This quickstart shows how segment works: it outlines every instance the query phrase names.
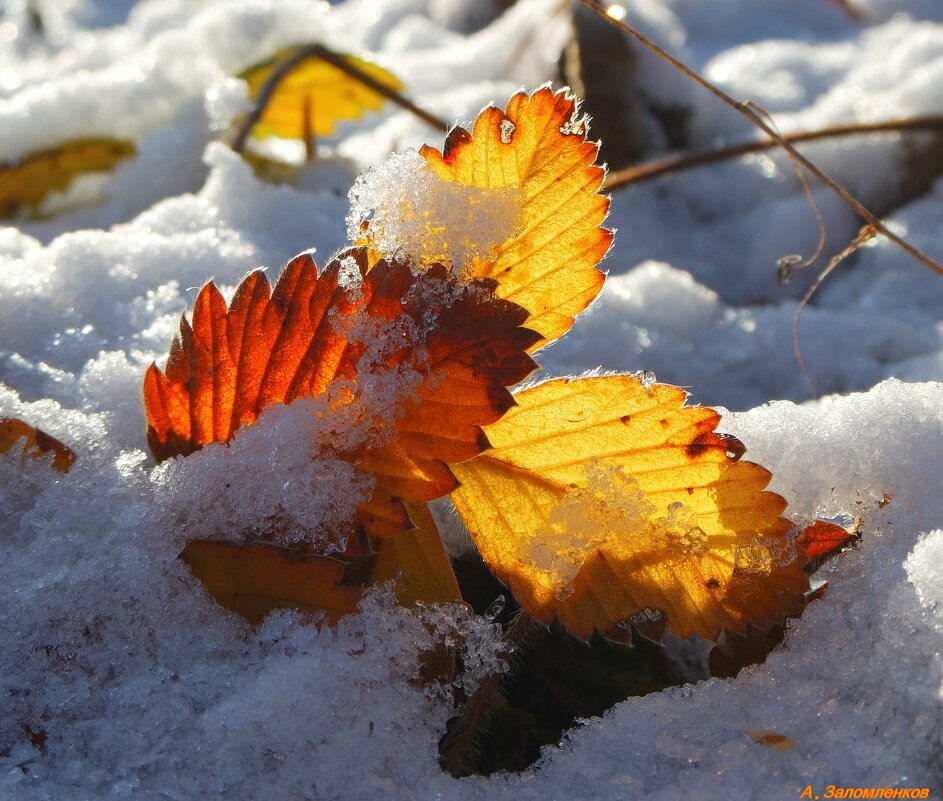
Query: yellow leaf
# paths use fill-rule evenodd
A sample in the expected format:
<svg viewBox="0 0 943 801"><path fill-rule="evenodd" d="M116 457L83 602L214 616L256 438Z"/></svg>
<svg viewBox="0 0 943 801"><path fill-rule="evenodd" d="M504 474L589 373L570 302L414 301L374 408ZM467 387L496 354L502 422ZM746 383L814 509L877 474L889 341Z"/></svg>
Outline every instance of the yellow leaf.
<svg viewBox="0 0 943 801"><path fill-rule="evenodd" d="M497 246L493 260L478 260L469 274L498 281L496 295L524 307L531 313L526 325L543 337L531 351L562 335L572 326L574 316L587 307L599 293L604 277L596 266L611 246L612 232L600 227L608 211L609 199L599 193L605 174L604 168L595 164L599 144L587 141L587 120L579 114L578 102L567 91L555 92L545 87L531 94L515 93L504 110L489 106L479 114L470 133L457 127L448 136L442 153L425 145L419 152L442 180L484 189L520 189L522 198L520 230Z"/></svg>
<svg viewBox="0 0 943 801"><path fill-rule="evenodd" d="M7 218L17 213L22 207L38 207L51 192L65 190L77 176L84 174L107 172L113 169L116 163L135 154L135 145L127 141L103 138L89 138L65 143L57 147L32 154L15 163L0 165L0 218Z"/></svg>
<svg viewBox="0 0 943 801"><path fill-rule="evenodd" d="M377 546L377 554L367 584L372 585L389 580L395 580L398 599L403 606L411 606L420 603L443 603L461 600L461 594L448 556L431 513L425 503L406 502L405 506L416 528L394 537L380 540Z"/></svg>
<svg viewBox="0 0 943 801"><path fill-rule="evenodd" d="M53 452L53 467L60 472L68 472L76 460L76 454L61 442L43 431L32 426L17 418L0 418L0 454L5 454L19 441L23 442L22 452L36 458L40 458Z"/></svg>
<svg viewBox="0 0 943 801"><path fill-rule="evenodd" d="M221 606L237 613L252 623L260 623L271 610L286 608L299 609L310 612L323 610L332 625L345 614L355 611L362 596L362 590L343 581L350 565L335 558L314 554L303 554L291 549L262 542L241 543L210 540L190 540L179 555Z"/></svg>
<svg viewBox="0 0 943 801"><path fill-rule="evenodd" d="M714 640L723 628L740 632L747 624L778 620L799 612L808 582L789 535L790 523L779 516L786 504L779 495L763 491L771 476L762 466L738 460L744 447L733 438L714 433L720 416L705 407L683 407L687 394L679 388L660 384L647 386L631 375L549 381L516 394L518 405L485 430L493 449L472 460L451 467L461 486L451 496L488 565L507 583L526 611L546 623L556 617L574 634L585 638L596 629L604 631L646 610L661 610L670 630L682 638L694 632Z"/></svg>
<svg viewBox="0 0 943 801"><path fill-rule="evenodd" d="M299 63L278 85L253 131L254 138L273 136L296 139L308 139L312 136L327 136L333 133L338 121L358 119L367 111L380 109L384 99L381 94L347 72L313 55ZM273 58L252 67L239 76L248 83L250 100L256 101L263 86L280 62L291 56L298 48L292 48L276 54ZM400 91L403 87L398 78L384 68L363 59L343 54L342 59L356 69L381 84L395 91Z"/></svg>

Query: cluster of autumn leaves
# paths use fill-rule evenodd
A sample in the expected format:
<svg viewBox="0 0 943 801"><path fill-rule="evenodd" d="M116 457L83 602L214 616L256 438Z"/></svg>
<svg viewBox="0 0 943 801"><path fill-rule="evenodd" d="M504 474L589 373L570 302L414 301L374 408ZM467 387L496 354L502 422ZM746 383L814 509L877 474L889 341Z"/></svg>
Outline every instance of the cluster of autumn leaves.
<svg viewBox="0 0 943 801"><path fill-rule="evenodd" d="M487 564L529 614L546 623L558 618L574 636L610 631L636 616L659 612L675 635L707 637L780 622L801 610L810 583L804 568L810 558L841 537L821 526L794 536L781 497L765 490L771 474L742 458L743 445L716 430L720 416L710 409L685 406L685 391L628 374L551 380L512 392L537 366L531 355L567 331L600 291L604 277L597 267L613 238L602 226L609 200L599 193L605 175L572 96L545 88L511 98L505 109L486 107L469 131L455 127L441 152L426 146L419 153L439 180L486 190L515 190L521 213L514 233L468 265L427 264L419 254L382 253L366 224L361 239L319 271L309 254L292 259L272 288L261 271L244 278L228 307L212 282L200 291L190 321L184 318L163 371L152 365L143 384L150 445L157 460L185 456L210 443L225 443L272 404L323 396L334 410L359 401L366 344L352 332L401 328L404 319L423 334L419 343L404 339L382 352L383 367L408 369L416 381L381 435L329 454L372 478L373 493L344 519L343 549L282 548L260 532L234 532L243 541L192 540L181 554L219 602L254 621L283 606L324 611L330 621L354 609L367 586L393 579L402 603L456 601L461 594L426 502L448 495Z"/></svg>
<svg viewBox="0 0 943 801"><path fill-rule="evenodd" d="M809 588L806 565L848 539L843 530L820 523L795 536L783 517L784 499L765 490L771 476L764 468L742 459L743 445L715 431L720 417L710 409L685 406L686 392L629 374L556 379L511 392L538 367L532 354L566 332L601 290L604 277L597 266L611 244L612 234L602 227L609 200L599 192L605 175L573 97L544 88L512 97L505 109L485 108L470 131L453 128L442 152L425 146L419 153L439 181L516 197L519 214L514 232L466 265L431 264L426 254L388 253L366 223L357 242L319 271L309 254L293 258L272 288L262 271L244 278L228 307L212 282L201 290L189 322L184 317L163 371L152 365L144 380L149 445L157 460L185 456L210 443L225 443L271 405L322 396L333 410L359 402L367 371L364 332L417 331L380 351L380 369L407 371L414 379L410 390L383 424L387 430L330 452L372 480L372 493L333 527L344 536L326 547L279 547L270 532L236 531L232 540L191 539L181 555L218 601L255 622L279 606L322 611L331 622L356 609L366 587L393 580L402 604L459 600L461 592L426 502L448 495L486 562L527 613L546 623L558 618L574 636L613 632L628 621L657 615L680 637L695 633L707 638L776 623L800 611ZM283 81L281 102L267 105L257 123L258 135L312 135L334 127L317 109L337 107L337 99L312 106L312 82L354 90L357 81L338 81L338 68L315 60ZM0 453L22 439L24 452L52 453L55 467L66 472L76 458L68 448L18 419L0 419ZM245 73L253 93L261 92L278 59ZM363 86L349 98L349 117L379 99ZM397 88L381 70L371 77ZM462 230L446 230L444 236L462 239Z"/></svg>

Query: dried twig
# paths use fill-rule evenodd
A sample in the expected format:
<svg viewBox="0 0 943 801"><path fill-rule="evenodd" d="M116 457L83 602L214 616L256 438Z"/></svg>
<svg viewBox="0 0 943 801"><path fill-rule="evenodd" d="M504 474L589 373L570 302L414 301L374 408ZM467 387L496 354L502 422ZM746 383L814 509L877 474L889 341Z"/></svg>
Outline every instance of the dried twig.
<svg viewBox="0 0 943 801"><path fill-rule="evenodd" d="M310 94L305 93L303 104L303 131L305 150L305 157L307 162L313 161L316 156L316 150L315 135L313 129L313 119L312 100Z"/></svg>
<svg viewBox="0 0 943 801"><path fill-rule="evenodd" d="M241 154L252 129L259 121L279 84L301 63L311 58L318 58L345 72L371 89L412 113L425 122L447 133L450 127L447 122L418 106L399 92L381 83L349 62L345 58L321 44L311 44L299 48L277 65L260 90L254 108L241 122L233 138L231 148Z"/></svg>
<svg viewBox="0 0 943 801"><path fill-rule="evenodd" d="M740 156L764 151L779 147L781 142L773 139L740 143L734 145L679 154L637 165L609 173L606 179L606 188L610 191L641 183L671 173L719 162ZM782 139L793 145L805 142L847 136L895 132L943 130L943 116L932 115L903 119L896 119L872 123L857 123L834 126L814 131L808 131L782 135Z"/></svg>
<svg viewBox="0 0 943 801"><path fill-rule="evenodd" d="M817 394L815 385L801 352L798 327L801 314L824 281L842 262L874 238L877 232L874 226L869 223L862 227L853 240L839 253L832 257L829 263L816 278L804 295L798 305L792 321L792 338L795 357L813 395Z"/></svg>
<svg viewBox="0 0 943 801"><path fill-rule="evenodd" d="M883 224L877 216L822 170L796 150L792 144L780 135L747 103L737 101L714 84L699 75L633 27L608 15L605 8L596 0L578 0L585 6L653 52L726 104L739 112L764 132L806 170L817 178L848 205L858 215L891 241L939 275L943 275L943 265L906 241Z"/></svg>
<svg viewBox="0 0 943 801"><path fill-rule="evenodd" d="M787 257L779 260L779 276L782 283L787 283L793 269L805 269L817 262L825 247L827 236L826 224L802 167L796 160L791 158L790 160L798 180L816 219L819 231L819 238L814 252L803 261L800 256L796 257ZM761 114L775 128L777 135L782 135L768 111L755 104L750 105Z"/></svg>

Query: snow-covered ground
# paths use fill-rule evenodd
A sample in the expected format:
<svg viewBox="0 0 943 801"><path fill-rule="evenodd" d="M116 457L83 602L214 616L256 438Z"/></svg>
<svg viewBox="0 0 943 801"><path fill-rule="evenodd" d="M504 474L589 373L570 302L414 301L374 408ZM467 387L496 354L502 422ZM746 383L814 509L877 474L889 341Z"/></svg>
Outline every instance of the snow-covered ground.
<svg viewBox="0 0 943 801"><path fill-rule="evenodd" d="M186 0L38 0L45 35L29 31L27 2L10 0L0 21L0 162L80 136L115 135L136 139L140 153L117 168L100 203L0 227L0 416L20 417L67 442L80 456L71 473L52 477L47 463L0 456L0 799L65 799L799 798L805 787L943 787L943 386L943 280L880 238L832 275L801 320L801 344L818 400L792 355L791 320L811 273L779 286L776 259L814 249L819 228L787 158L771 154L744 158L615 192L609 224L618 230L603 294L566 337L539 355L547 375L643 369L690 389L694 401L736 410L722 423L773 476L794 520L832 514L863 518L861 545L828 570L827 599L812 605L766 662L739 675L628 700L576 730L523 774L456 780L439 770L436 745L450 714L449 700L418 688L416 656L430 629L377 595L334 631L306 626L292 614L275 614L257 629L215 606L179 560L171 489L146 450L141 390L144 367L165 355L180 316L209 277L229 289L254 266L277 268L298 251L316 246L320 263L346 241L347 193L358 173L396 150L441 143L441 133L393 108L345 127L293 186L266 184L217 139L245 101L245 87L231 76L290 42L320 40L346 52L368 51L396 72L418 103L449 120L469 122L483 105L554 78L570 25L557 0L522 0L485 27L472 31L485 3L450 0L349 0L343 3ZM830 0L627 0L627 18L736 97L758 102L784 131L943 112L943 5L937 0L852 0L861 22ZM891 135L821 141L805 150L825 170L882 212L914 244L942 260L943 189L932 178L932 137ZM639 72L644 91L688 109L691 147L753 136L747 122L647 56ZM848 243L860 224L830 193L813 186L834 252ZM487 667L500 647L487 622L443 614L432 623L474 630L471 648ZM795 740L792 751L765 749L746 735L764 728ZM901 204L917 174L929 189Z"/></svg>

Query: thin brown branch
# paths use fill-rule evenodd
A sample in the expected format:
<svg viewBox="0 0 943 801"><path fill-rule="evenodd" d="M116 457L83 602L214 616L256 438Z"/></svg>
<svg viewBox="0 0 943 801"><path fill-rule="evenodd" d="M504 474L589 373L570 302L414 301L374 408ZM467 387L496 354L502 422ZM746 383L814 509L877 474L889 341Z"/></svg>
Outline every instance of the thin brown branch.
<svg viewBox="0 0 943 801"><path fill-rule="evenodd" d="M305 158L306 162L314 161L316 155L316 149L315 136L313 128L313 122L312 99L310 93L305 93L303 103L303 131L305 150Z"/></svg>
<svg viewBox="0 0 943 801"><path fill-rule="evenodd" d="M833 4L838 6L852 20L859 23L864 21L865 17L863 11L853 6L850 0L832 0Z"/></svg>
<svg viewBox="0 0 943 801"><path fill-rule="evenodd" d="M320 44L310 44L296 50L276 66L260 90L253 109L241 122L233 138L231 148L241 154L252 129L259 121L279 84L301 63L312 58L320 59L341 70L374 91L410 112L423 121L447 133L450 127L446 121L421 108L399 92L381 83L349 62L341 55Z"/></svg>
<svg viewBox="0 0 943 801"><path fill-rule="evenodd" d="M880 219L833 179L803 155L768 124L746 103L737 101L714 84L699 75L633 27L608 15L605 8L596 0L578 0L581 4L600 16L670 64L727 105L739 112L762 130L810 173L817 178L863 219L870 224L879 232L937 274L943 275L943 266L885 226Z"/></svg>
<svg viewBox="0 0 943 801"><path fill-rule="evenodd" d="M799 336L799 321L802 313L827 277L846 259L870 241L876 234L876 229L870 224L865 224L849 245L831 259L829 263L816 278L804 295L798 305L792 321L792 337L794 354L797 362L812 392L813 396L817 395L816 387L801 351Z"/></svg>
<svg viewBox="0 0 943 801"><path fill-rule="evenodd" d="M641 183L667 174L720 162L741 156L764 151L779 147L780 143L772 138L741 143L724 147L694 151L675 155L637 165L609 173L606 179L606 188L610 191ZM813 131L806 131L782 135L782 139L793 145L811 141L857 135L919 131L943 130L943 116L931 115L904 119L895 119L871 123L856 123L833 126Z"/></svg>
<svg viewBox="0 0 943 801"><path fill-rule="evenodd" d="M827 237L827 231L825 222L801 164L790 156L790 160L798 180L816 219L819 232L819 237L816 247L811 255L804 260L797 264L794 258L779 259L779 275L781 282L787 282L792 269L805 269L813 265L819 258L824 250ZM776 130L777 135L782 135L771 116L766 110L755 104L751 104L753 108L762 114Z"/></svg>

